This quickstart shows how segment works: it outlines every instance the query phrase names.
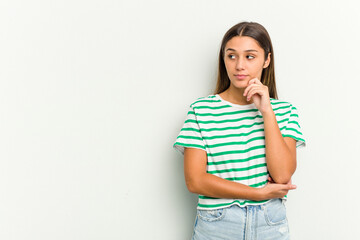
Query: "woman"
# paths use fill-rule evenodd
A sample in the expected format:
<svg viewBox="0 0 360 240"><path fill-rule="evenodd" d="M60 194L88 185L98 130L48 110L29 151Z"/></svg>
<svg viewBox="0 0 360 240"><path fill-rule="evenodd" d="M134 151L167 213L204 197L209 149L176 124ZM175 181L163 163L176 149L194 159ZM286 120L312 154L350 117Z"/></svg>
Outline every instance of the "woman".
<svg viewBox="0 0 360 240"><path fill-rule="evenodd" d="M199 199L193 235L193 239L289 239L289 230L286 215L285 202L288 191L297 188L290 182L296 168L296 148L305 145L298 119L297 109L291 103L277 99L274 69L274 53L269 35L263 26L254 22L241 22L228 30L223 38L219 55L218 79L215 93L205 97L198 98L190 105L186 120L173 146L177 150L184 154L184 169L186 184L190 192L199 194Z"/></svg>

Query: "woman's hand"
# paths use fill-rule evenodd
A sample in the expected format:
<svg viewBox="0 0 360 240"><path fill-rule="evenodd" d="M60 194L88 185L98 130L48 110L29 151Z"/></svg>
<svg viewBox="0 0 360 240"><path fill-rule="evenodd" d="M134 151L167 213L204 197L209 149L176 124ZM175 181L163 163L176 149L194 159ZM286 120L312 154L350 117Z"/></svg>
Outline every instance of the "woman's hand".
<svg viewBox="0 0 360 240"><path fill-rule="evenodd" d="M264 200L276 198L281 198L285 196L288 192L290 190L296 189L296 185L294 185L291 183L291 179L287 184L276 184L269 176L268 181L268 183L262 188L260 189L261 193L261 200Z"/></svg>
<svg viewBox="0 0 360 240"><path fill-rule="evenodd" d="M275 182L271 177L270 175L267 180L268 180L268 183L275 183ZM287 183L285 184L292 184L292 180L290 179L291 180ZM296 187L295 184L294 186Z"/></svg>
<svg viewBox="0 0 360 240"><path fill-rule="evenodd" d="M258 110L262 113L264 113L268 111L272 111L269 94L268 88L267 86L262 84L260 80L258 78L254 78L249 81L248 86L245 88L244 92L244 96L246 96L248 101L252 98L254 103Z"/></svg>

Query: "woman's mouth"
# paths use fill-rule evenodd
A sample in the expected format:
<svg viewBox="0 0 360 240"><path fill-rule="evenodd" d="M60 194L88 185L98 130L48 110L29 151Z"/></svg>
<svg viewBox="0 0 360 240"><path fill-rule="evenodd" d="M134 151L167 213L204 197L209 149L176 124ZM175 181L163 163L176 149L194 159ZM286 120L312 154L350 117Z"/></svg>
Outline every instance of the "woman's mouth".
<svg viewBox="0 0 360 240"><path fill-rule="evenodd" d="M235 75L236 78L241 80L246 78L248 75Z"/></svg>

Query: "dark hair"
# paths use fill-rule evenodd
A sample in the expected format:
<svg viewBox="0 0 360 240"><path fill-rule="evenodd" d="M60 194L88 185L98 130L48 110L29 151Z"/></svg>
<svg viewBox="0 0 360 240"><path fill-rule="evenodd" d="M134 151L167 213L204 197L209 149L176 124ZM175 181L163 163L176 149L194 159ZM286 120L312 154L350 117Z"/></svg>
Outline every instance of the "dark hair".
<svg viewBox="0 0 360 240"><path fill-rule="evenodd" d="M267 59L268 53L270 53L270 63L268 67L263 69L260 81L265 85L268 86L269 92L269 96L272 98L278 99L275 80L274 61L274 54L272 45L270 37L267 31L261 24L254 22L240 22L229 29L225 34L222 40L221 46L219 54L218 72L217 83L216 87L215 94L218 94L224 91L230 86L230 81L226 69L224 61L224 53L225 47L228 41L232 38L236 36L247 36L253 38L264 50L265 54L264 58Z"/></svg>

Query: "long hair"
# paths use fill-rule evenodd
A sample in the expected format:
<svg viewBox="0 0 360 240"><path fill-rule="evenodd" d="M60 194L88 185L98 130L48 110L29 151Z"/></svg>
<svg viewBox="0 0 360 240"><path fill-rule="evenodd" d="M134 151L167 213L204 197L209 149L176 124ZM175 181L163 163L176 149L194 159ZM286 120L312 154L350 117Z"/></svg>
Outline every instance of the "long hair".
<svg viewBox="0 0 360 240"><path fill-rule="evenodd" d="M218 65L218 73L217 80L216 89L214 94L218 94L226 90L230 85L230 80L227 73L224 61L224 53L225 47L228 41L232 38L236 36L247 36L253 38L263 48L265 53L264 56L265 61L270 52L270 63L268 67L263 69L260 81L269 88L269 95L271 98L278 99L275 80L274 61L274 53L270 37L267 31L261 24L254 22L240 22L229 29L225 34L222 40L221 46L219 54Z"/></svg>

